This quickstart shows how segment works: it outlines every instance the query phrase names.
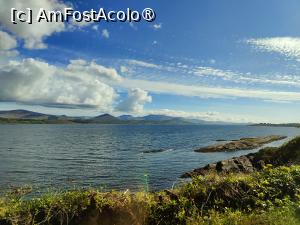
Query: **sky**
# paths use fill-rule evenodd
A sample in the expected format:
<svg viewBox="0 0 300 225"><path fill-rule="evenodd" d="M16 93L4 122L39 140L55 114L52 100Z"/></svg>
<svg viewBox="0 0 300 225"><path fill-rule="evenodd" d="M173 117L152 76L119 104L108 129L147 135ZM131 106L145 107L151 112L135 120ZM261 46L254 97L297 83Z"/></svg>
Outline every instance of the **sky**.
<svg viewBox="0 0 300 225"><path fill-rule="evenodd" d="M57 115L84 116L94 116L104 113L115 115L129 114L134 115L160 114L201 119L211 121L244 122L270 122L275 123L300 122L300 43L300 2L296 0L253 0L249 1L227 0L203 0L173 1L143 0L111 1L107 0L73 1L45 0L0 0L0 110L24 109ZM152 8L157 15L153 22L104 22L78 23L70 21L66 23L33 22L33 24L13 24L10 20L11 8L23 9L31 8L34 12L41 8L49 10L58 10L69 7L80 11L103 8L107 10L123 10L129 9L141 11L145 8Z"/></svg>

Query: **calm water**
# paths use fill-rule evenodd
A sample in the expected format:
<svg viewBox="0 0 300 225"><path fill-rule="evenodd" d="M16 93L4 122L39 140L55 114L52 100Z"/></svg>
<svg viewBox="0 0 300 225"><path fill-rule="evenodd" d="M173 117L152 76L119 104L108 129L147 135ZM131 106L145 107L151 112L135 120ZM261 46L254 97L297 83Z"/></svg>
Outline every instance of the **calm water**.
<svg viewBox="0 0 300 225"><path fill-rule="evenodd" d="M0 125L0 187L2 191L12 187L23 186L29 184L37 189L44 190L51 188L96 187L98 188L122 190L126 189L139 190L144 188L146 181L145 174L148 174L149 185L151 190L170 188L175 182L179 182L178 177L185 172L205 165L211 162L255 151L241 151L233 153L196 153L192 151L204 145L214 144L216 139L237 139L243 137L277 134L292 137L300 135L300 129L294 128L279 128L236 126L140 126L106 125ZM168 151L157 153L143 154L144 151L155 150L164 149ZM283 142L278 142L271 145L277 145Z"/></svg>

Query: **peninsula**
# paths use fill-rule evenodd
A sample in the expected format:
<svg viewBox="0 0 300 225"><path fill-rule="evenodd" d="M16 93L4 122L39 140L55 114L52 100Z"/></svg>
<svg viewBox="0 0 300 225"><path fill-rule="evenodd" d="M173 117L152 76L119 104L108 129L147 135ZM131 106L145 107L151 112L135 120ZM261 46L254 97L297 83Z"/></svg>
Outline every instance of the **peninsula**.
<svg viewBox="0 0 300 225"><path fill-rule="evenodd" d="M213 152L225 152L232 151L245 150L249 150L259 148L266 144L276 141L282 140L288 137L285 136L273 135L270 136L261 137L243 138L239 139L241 140L236 140L229 142L220 143L218 144L205 147L195 150L195 152L200 152L204 153Z"/></svg>

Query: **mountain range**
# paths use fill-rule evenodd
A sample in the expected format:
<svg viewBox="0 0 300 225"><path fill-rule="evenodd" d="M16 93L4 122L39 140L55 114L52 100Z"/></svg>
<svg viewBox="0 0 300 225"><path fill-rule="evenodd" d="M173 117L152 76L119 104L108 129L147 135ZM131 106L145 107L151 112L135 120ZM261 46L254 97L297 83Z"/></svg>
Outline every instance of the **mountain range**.
<svg viewBox="0 0 300 225"><path fill-rule="evenodd" d="M224 124L224 122L212 122L201 120L184 118L180 117L174 117L163 115L149 115L141 117L135 117L131 115L123 115L118 117L108 114L104 114L94 117L71 117L64 115L59 116L55 115L51 115L35 112L24 110L11 110L9 111L0 111L0 123L18 123L41 124L70 124L74 123L89 124L163 124L168 125L176 124L180 125L199 124Z"/></svg>

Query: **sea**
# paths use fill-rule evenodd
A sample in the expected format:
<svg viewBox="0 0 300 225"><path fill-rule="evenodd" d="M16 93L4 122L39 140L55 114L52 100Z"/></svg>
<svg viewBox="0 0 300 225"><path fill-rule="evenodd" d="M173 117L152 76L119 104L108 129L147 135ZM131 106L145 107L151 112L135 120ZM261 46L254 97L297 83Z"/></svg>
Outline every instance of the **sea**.
<svg viewBox="0 0 300 225"><path fill-rule="evenodd" d="M95 188L105 191L115 190L124 191L128 189L132 191L154 191L173 188L186 181L179 177L186 172L213 162L258 151L258 149L233 152L209 153L199 153L193 151L198 148L217 143L217 139L233 140L245 137L250 137L272 135L284 135L289 137L285 140L270 143L268 146L277 146L294 137L300 135L300 128L274 127L260 127L241 125L105 125L94 124L48 125L44 124L38 125L18 125L0 125L0 191L4 192L21 187L30 186L34 190L41 193L53 190L62 190Z"/></svg>

